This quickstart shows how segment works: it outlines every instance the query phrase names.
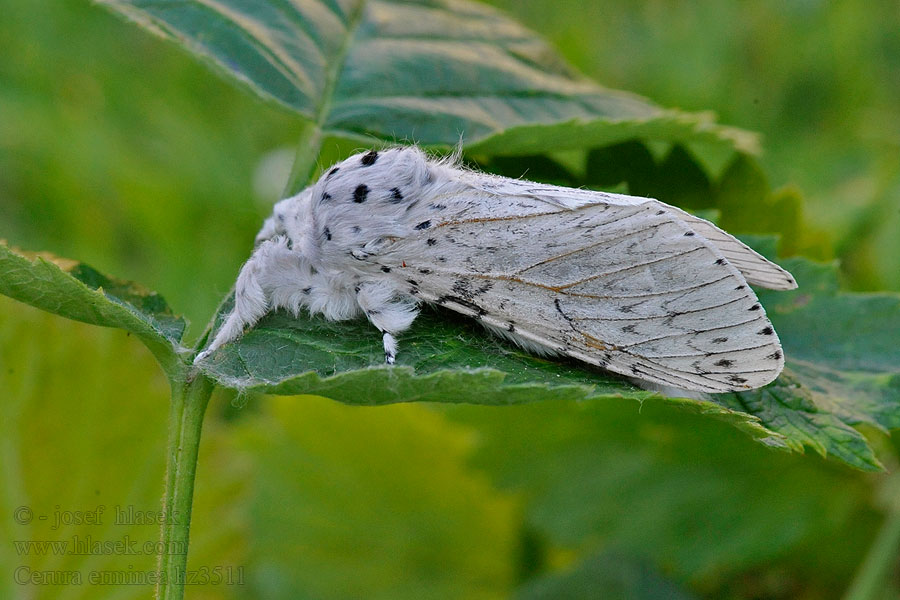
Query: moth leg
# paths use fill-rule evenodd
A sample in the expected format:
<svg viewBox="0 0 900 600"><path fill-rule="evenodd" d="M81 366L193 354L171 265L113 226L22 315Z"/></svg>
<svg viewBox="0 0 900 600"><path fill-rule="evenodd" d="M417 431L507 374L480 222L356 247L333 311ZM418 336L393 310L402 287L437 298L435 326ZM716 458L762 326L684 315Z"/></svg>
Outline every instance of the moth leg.
<svg viewBox="0 0 900 600"><path fill-rule="evenodd" d="M396 335L409 328L418 314L418 309L412 304L397 297L392 287L381 282L363 282L357 288L357 302L369 320L382 334L385 359L386 364L394 364L398 347Z"/></svg>
<svg viewBox="0 0 900 600"><path fill-rule="evenodd" d="M383 332L383 342L385 358L385 364L392 365L395 363L398 344L396 339L390 332Z"/></svg>
<svg viewBox="0 0 900 600"><path fill-rule="evenodd" d="M297 262L287 245L288 241L286 237L277 237L261 243L242 267L235 285L235 303L233 309L207 348L195 357L194 364L203 360L223 345L240 337L246 327L254 325L269 310L274 281L283 280L289 276L287 270Z"/></svg>

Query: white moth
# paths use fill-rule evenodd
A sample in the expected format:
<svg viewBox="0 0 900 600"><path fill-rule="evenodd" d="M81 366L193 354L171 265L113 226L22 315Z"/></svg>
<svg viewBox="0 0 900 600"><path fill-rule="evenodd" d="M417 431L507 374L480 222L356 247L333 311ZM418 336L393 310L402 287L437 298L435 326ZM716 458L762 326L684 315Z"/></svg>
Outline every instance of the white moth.
<svg viewBox="0 0 900 600"><path fill-rule="evenodd" d="M314 186L278 203L257 237L257 248L241 270L235 286L235 307L206 350L196 357L196 363L239 336L272 308L319 313L332 320L350 319L363 313L382 334L386 362L393 365L397 349L396 336L411 326L421 303L437 304L478 319L490 329L537 353L564 355L652 385L702 392L725 392L760 387L775 379L785 364L778 336L748 283L782 291L797 287L792 276L713 224L653 199L554 186L463 170L452 160L432 160L414 146L357 154L333 167Z"/></svg>

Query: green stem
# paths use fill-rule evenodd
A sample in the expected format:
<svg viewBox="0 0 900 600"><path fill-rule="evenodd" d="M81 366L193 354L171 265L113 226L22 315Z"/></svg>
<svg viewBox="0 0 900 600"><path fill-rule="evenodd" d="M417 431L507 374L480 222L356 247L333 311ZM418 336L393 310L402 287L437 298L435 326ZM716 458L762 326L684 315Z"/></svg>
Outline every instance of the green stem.
<svg viewBox="0 0 900 600"><path fill-rule="evenodd" d="M303 189L311 179L317 166L316 162L320 152L323 139L323 133L321 127L316 123L310 122L304 125L297 148L294 161L289 179L282 195L285 198L295 195Z"/></svg>
<svg viewBox="0 0 900 600"><path fill-rule="evenodd" d="M305 125L300 137L291 174L282 196L284 198L292 196L301 191L312 178L323 140L323 131L332 107L333 100L339 79L357 31L361 24L365 13L366 1L357 3L349 17L347 26L341 46L329 62L319 104L311 121Z"/></svg>
<svg viewBox="0 0 900 600"><path fill-rule="evenodd" d="M883 591L887 581L890 570L896 565L900 546L900 510L894 509L889 512L877 536L845 595L843 600L872 600L883 597Z"/></svg>
<svg viewBox="0 0 900 600"><path fill-rule="evenodd" d="M166 517L161 528L162 553L159 558L158 569L160 578L156 588L156 600L182 600L184 591L194 485L203 419L214 385L212 381L198 372L194 372L185 380L177 378L172 381L172 398L169 420L169 436L163 508ZM283 197L294 195L305 187L314 173L324 137L321 125L326 112L323 108L318 119L305 125L300 137L294 163ZM216 318L215 314L197 344L197 348L203 347L212 333Z"/></svg>
<svg viewBox="0 0 900 600"><path fill-rule="evenodd" d="M203 419L214 385L211 380L198 373L193 380L186 382L173 382L169 424L169 439L167 453L167 465L163 506L165 517L161 530L161 551L158 564L159 580L156 590L156 600L181 600L184 595L184 590L194 485Z"/></svg>

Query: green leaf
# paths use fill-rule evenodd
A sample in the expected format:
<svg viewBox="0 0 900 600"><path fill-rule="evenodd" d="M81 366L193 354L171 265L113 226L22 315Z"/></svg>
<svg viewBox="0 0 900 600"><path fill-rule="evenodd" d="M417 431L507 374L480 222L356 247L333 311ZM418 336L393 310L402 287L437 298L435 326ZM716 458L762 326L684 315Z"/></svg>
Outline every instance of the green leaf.
<svg viewBox="0 0 900 600"><path fill-rule="evenodd" d="M316 397L268 398L259 412L238 422L232 433L251 473L249 573L247 597L272 599L317 598L322 600L352 598L382 599L505 598L515 576L512 558L517 541L518 503L511 495L497 492L483 476L468 469L466 462L475 444L467 428L452 424L424 406L398 406L369 410L347 407Z"/></svg>
<svg viewBox="0 0 900 600"><path fill-rule="evenodd" d="M546 557L538 572L555 572L565 565L556 556L589 556L599 551L612 550L647 559L679 585L689 585L709 598L728 598L737 580L755 589L755 583L809 591L811 597L828 597L828 590L843 589L884 518L871 499L873 477L817 458L771 451L721 423L652 400L639 407L599 400L580 402L533 403L494 410L477 406L442 406L437 409L454 422L470 426L479 443L471 466L487 472L500 490L519 493L525 500L526 523ZM759 597L786 597L760 592Z"/></svg>
<svg viewBox="0 0 900 600"><path fill-rule="evenodd" d="M168 2L163 0L99 0L103 4L154 33L176 42L213 65L218 72L303 116L327 135L360 140L413 140L426 145L456 145L462 136L473 153L500 154L530 154L554 148L586 148L638 137L703 144L726 149L753 152L758 149L755 135L715 124L711 115L665 110L639 96L602 87L575 72L536 35L490 7L462 0L432 0L414 3L392 0L350 0L343 2L316 0L239 2L234 0Z"/></svg>
<svg viewBox="0 0 900 600"><path fill-rule="evenodd" d="M621 183L627 184L628 193L639 196L652 197L667 203L691 210L712 208L715 200L710 179L701 167L699 161L680 145L673 146L663 160L658 163L645 144L633 140L601 148L592 149L587 156L584 180L568 183L573 186L588 185L596 187L609 187Z"/></svg>
<svg viewBox="0 0 900 600"><path fill-rule="evenodd" d="M366 321L332 322L316 317L271 313L236 342L219 349L201 367L206 374L225 387L276 394L319 394L345 403L369 405L417 401L502 405L541 400L568 400L601 397L646 400L656 395L637 389L620 377L576 363L535 357L491 336L475 323L444 309L426 309L409 332L402 336L397 366L384 367L381 339ZM668 399L684 408L730 421L767 445L800 451L807 446L862 470L882 469L867 441L854 427L864 423L884 429L900 428L900 357L889 332L900 330L900 296L889 294L869 295L837 292L835 269L794 258L787 263L800 284L794 292L762 292L760 296L782 337L788 359L785 373L768 387L743 393L713 395L707 400ZM216 321L220 324L231 309L231 300L223 304ZM829 319L838 323L826 328L820 324ZM853 337L850 331L861 331L865 337Z"/></svg>
<svg viewBox="0 0 900 600"><path fill-rule="evenodd" d="M111 278L78 261L59 258L46 253L35 254L20 252L0 242L0 293L57 315L95 325L120 328L135 334L150 350L168 374L172 376L180 372L183 364L178 355L182 349L180 343L185 327L185 320L174 315L162 297L131 282Z"/></svg>
<svg viewBox="0 0 900 600"><path fill-rule="evenodd" d="M569 571L561 574L552 574L528 583L515 596L516 600L549 600L563 598L570 600L592 600L598 598L613 600L656 600L662 598L669 600L689 600L694 597L680 590L678 586L664 578L651 567L639 560L612 552L607 552L590 557Z"/></svg>
<svg viewBox="0 0 900 600"><path fill-rule="evenodd" d="M270 313L238 341L220 348L199 366L202 371L221 385L245 391L284 395L317 394L352 405L378 405L402 402L472 403L490 405L508 405L543 400L579 400L601 397L643 401L658 395L637 388L619 376L567 361L542 359L495 338L475 323L448 310L425 308L412 329L403 335L396 366L384 366L382 339L367 321L330 322L321 317L295 316L282 312ZM756 417L707 401L669 399L671 403L727 421L774 446L784 446L779 435L760 426ZM231 310L231 299L223 305L217 318L217 327Z"/></svg>
<svg viewBox="0 0 900 600"><path fill-rule="evenodd" d="M751 157L744 155L737 155L721 175L716 192L716 207L721 211L720 226L733 234L777 234L779 238L779 255L795 254L801 241L803 199L798 191L790 187L772 191L759 163Z"/></svg>
<svg viewBox="0 0 900 600"><path fill-rule="evenodd" d="M836 266L813 263L805 259L795 258L783 262L798 280L799 289L785 293L761 291L759 295L782 340L787 360L786 372L772 385L752 392L716 396L717 401L733 409L747 411L759 417L765 426L784 435L788 443L799 449L802 444L862 469L881 469L865 438L854 428L862 423L885 431L900 428L900 351L894 335L900 330L900 295L892 293L847 293L839 290Z"/></svg>

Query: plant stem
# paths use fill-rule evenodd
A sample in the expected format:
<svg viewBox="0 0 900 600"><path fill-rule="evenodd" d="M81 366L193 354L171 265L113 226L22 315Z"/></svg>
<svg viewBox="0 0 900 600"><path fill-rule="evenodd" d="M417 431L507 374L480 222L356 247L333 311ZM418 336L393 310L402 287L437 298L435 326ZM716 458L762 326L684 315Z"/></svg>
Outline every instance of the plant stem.
<svg viewBox="0 0 900 600"><path fill-rule="evenodd" d="M317 123L309 122L303 128L297 148L290 176L282 195L283 199L292 196L304 188L310 180L316 168L316 161L319 155L323 139L323 133L321 128Z"/></svg>
<svg viewBox="0 0 900 600"><path fill-rule="evenodd" d="M292 196L301 191L309 182L315 170L317 158L320 152L323 139L323 129L328 119L338 82L356 33L362 22L367 2L358 2L350 14L341 46L329 62L319 103L311 121L307 123L301 133L291 174L281 197L286 198Z"/></svg>
<svg viewBox="0 0 900 600"><path fill-rule="evenodd" d="M156 589L156 600L183 600L194 486L203 418L215 383L198 372L194 372L186 378L172 379L172 396L169 420L169 435L163 509L166 517L161 527L161 550L158 565L159 579ZM318 123L307 123L302 131L291 173L283 197L290 197L305 187L314 172L323 139L323 132ZM212 332L216 320L214 316L198 342L198 349L204 345Z"/></svg>
<svg viewBox="0 0 900 600"><path fill-rule="evenodd" d="M184 589L194 485L203 419L214 385L211 380L198 373L192 381L173 382L169 424L169 439L167 451L167 465L163 506L165 518L161 528L161 549L158 566L159 578L156 589L156 600L181 600L184 595Z"/></svg>
<svg viewBox="0 0 900 600"><path fill-rule="evenodd" d="M850 587L844 596L844 600L872 600L883 597L883 591L888 579L888 575L892 567L897 564L898 554L900 550L900 510L896 507L889 512L865 558L858 570Z"/></svg>

